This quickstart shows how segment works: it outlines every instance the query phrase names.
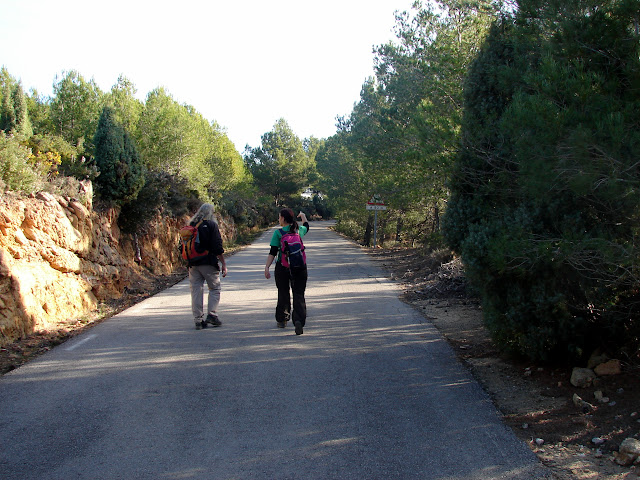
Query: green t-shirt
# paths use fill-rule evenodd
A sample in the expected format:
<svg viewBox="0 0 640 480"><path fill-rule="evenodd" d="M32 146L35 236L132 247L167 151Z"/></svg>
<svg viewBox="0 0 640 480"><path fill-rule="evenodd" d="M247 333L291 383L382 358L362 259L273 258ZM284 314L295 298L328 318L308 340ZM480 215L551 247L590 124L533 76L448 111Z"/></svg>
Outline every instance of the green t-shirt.
<svg viewBox="0 0 640 480"><path fill-rule="evenodd" d="M281 257L281 249L280 251L282 235L279 228L274 231L270 244L270 246L278 248L278 253L276 261L280 261ZM300 225L298 231L301 238L307 233L308 229L305 225ZM291 225L287 225L281 228L286 232L290 231Z"/></svg>

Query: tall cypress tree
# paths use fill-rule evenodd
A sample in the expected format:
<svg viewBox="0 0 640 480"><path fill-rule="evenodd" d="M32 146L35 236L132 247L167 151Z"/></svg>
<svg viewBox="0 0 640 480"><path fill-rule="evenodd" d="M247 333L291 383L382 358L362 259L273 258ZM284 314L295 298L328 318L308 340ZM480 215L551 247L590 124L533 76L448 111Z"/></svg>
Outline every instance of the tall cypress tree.
<svg viewBox="0 0 640 480"><path fill-rule="evenodd" d="M96 180L97 191L103 199L113 204L122 205L135 200L145 181L143 165L132 138L115 120L113 110L105 106L100 117L94 139L95 151L95 161L100 174Z"/></svg>

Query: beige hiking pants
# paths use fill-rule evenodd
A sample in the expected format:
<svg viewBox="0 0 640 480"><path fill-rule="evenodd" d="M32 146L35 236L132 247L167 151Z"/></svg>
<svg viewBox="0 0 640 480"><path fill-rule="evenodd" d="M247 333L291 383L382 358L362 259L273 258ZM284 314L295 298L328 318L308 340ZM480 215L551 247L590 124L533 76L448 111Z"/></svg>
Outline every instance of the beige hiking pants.
<svg viewBox="0 0 640 480"><path fill-rule="evenodd" d="M208 295L207 314L215 315L220 301L220 294L221 288L219 271L215 266L209 265L200 265L189 267L189 275L191 295L192 312L196 323L204 320L205 314L203 311L203 297L204 283L206 282L209 290Z"/></svg>

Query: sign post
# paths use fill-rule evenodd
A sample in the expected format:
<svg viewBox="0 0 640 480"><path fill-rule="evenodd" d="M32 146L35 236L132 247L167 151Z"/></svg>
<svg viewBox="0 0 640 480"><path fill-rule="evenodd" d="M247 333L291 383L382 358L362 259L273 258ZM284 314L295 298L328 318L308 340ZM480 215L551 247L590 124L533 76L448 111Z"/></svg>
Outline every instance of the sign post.
<svg viewBox="0 0 640 480"><path fill-rule="evenodd" d="M374 210L374 227L373 244L373 248L376 248L377 230L377 212L380 211L386 210L387 208L382 199L380 195L374 194L371 198L367 203L366 208L368 210Z"/></svg>

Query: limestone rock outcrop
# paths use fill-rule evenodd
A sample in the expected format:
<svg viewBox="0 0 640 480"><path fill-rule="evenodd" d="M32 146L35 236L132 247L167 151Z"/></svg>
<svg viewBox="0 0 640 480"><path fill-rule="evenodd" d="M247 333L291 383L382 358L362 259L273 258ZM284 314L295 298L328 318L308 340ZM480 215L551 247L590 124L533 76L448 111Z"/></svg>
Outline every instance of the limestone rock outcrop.
<svg viewBox="0 0 640 480"><path fill-rule="evenodd" d="M118 209L95 212L92 203L92 187L90 182L84 182L75 199L43 192L25 198L11 192L0 195L0 346L35 331L54 329L95 309L99 302L120 297L126 288L135 289L143 278L171 273L183 264L178 251L178 224L184 223L187 218L175 219L158 216L137 235L123 235L117 225ZM221 220L221 231L226 239L233 235L233 225Z"/></svg>

